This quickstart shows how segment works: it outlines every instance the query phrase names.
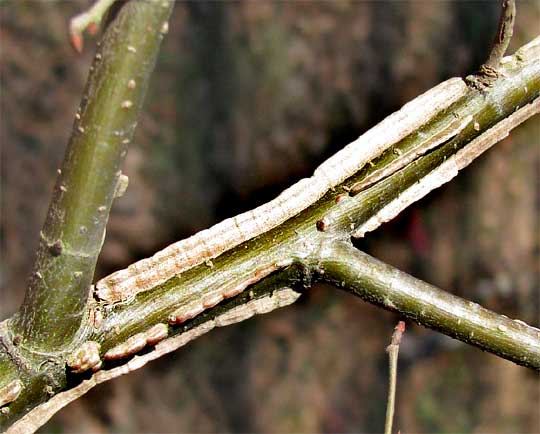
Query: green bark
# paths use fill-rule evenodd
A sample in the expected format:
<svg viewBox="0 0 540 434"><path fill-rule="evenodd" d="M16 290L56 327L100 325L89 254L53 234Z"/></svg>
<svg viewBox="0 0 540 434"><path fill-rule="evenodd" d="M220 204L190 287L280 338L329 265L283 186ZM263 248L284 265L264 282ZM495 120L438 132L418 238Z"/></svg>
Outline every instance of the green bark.
<svg viewBox="0 0 540 434"><path fill-rule="evenodd" d="M151 74L173 5L169 0L131 1L123 6L103 37L93 62L84 95L75 120L73 130L59 174L42 232L36 260L24 301L18 313L0 325L0 388L13 379L23 380L24 388L16 402L0 415L1 426L32 408L66 385L65 358L69 351L79 344L86 330L86 314L96 262L104 240L105 228L121 174L120 168L133 135Z"/></svg>
<svg viewBox="0 0 540 434"><path fill-rule="evenodd" d="M34 280L22 310L10 323L17 334L7 328L8 322L2 323L0 331L4 352L12 358L0 367L0 387L12 379L14 365L25 385L20 396L10 406L9 415L1 414L4 423L15 421L56 391L67 388L65 364L69 349L89 339L101 343L101 354L158 323L166 323L171 313L217 287L253 282L254 269L290 260L291 265L267 277L242 294L206 311L188 323L167 327L170 336L177 335L255 297L261 297L282 286L292 286L299 290L309 287L315 278L327 280L384 307L399 311L418 322L530 367L540 369L536 346L528 344L534 329L517 323L507 323L498 316L375 262L350 247L348 242L354 230L407 189L419 182L481 134L540 96L539 41L521 50L501 66L499 77L482 90L471 88L467 95L394 146L380 157L337 186L302 212L263 234L223 253L210 264L201 264L130 300L116 304L90 302L90 308L104 317L77 336L86 302L90 280L72 285L75 271L92 272L102 240L105 219L97 212L103 205L107 214L111 203L125 140L132 131L136 118L132 116L142 99L131 96L130 73L140 65L130 55L141 54L140 67L149 74L151 67L143 65L150 57L133 44L140 38L141 43L152 37L146 24L138 27L138 18L123 18L121 14L105 38L112 46L103 45L101 56L94 65L94 73L101 69L107 80L91 82L87 89L88 98L81 111L84 132L74 138L72 143L81 143L82 153L68 152L65 162L81 166L78 170L66 167L57 189L38 257L43 279ZM386 178L358 191L353 188L372 172L388 165L444 126L471 115L475 119L461 133ZM152 29L165 20L168 10L153 14L162 3L130 2L121 13L153 17ZM496 327L480 328L475 312L481 310L484 318L492 318ZM93 107L91 97L107 97L107 106L102 110ZM429 291L431 303L422 302L422 288ZM86 189L84 200L68 192ZM81 225L92 229L92 236L80 234ZM106 177L108 183L91 177L93 171ZM105 362L102 368L108 369L118 362ZM404 282L399 286L393 284L397 275ZM452 303L462 308L447 313ZM115 29L123 23L126 34ZM441 300L446 309L437 306L437 297ZM113 76L115 70L123 71L125 75ZM139 74L133 80L147 82ZM46 300L46 310L37 309ZM132 30L138 34L126 39ZM156 36L155 51L161 37ZM134 50L121 41L128 40ZM38 282L50 279L47 285ZM122 139L115 140L117 131Z"/></svg>
<svg viewBox="0 0 540 434"><path fill-rule="evenodd" d="M122 10L113 25L109 27L95 56L86 90L74 124L74 129L59 174L40 240L36 261L23 305L11 322L13 333L22 337L21 346L41 351L57 351L69 344L81 326L81 320L84 313L96 263L105 235L105 228L119 178L121 174L120 168L127 151L127 145L132 137L163 34L161 30L171 11L170 2L129 2Z"/></svg>
<svg viewBox="0 0 540 434"><path fill-rule="evenodd" d="M412 277L354 248L350 243L340 242L330 242L321 252L320 267L322 280L353 293L365 300L390 310L395 311L429 328L441 331L445 334L522 365L530 366L540 369L540 330L526 326L522 323L490 311L473 302L465 300Z"/></svg>
<svg viewBox="0 0 540 434"><path fill-rule="evenodd" d="M212 269L204 263L184 272L150 291L138 294L132 302L105 307L103 326L92 334L92 339L101 342L105 351L153 324L166 321L169 314L180 306L185 305L218 285L240 283L248 278L257 267L289 259L304 271L305 286L309 286L315 270L321 244L331 235L336 239L349 239L354 230L412 185L417 183L485 131L514 112L517 107L522 107L540 96L540 44L518 51L503 67L501 75L486 92L471 89L469 93L447 110L427 122L425 126L399 142L380 158L375 160L373 169L367 165L346 181L332 190L306 210L277 227L224 253L214 260ZM371 170L379 169L403 155L407 149L422 140L420 133L429 134L439 126L472 114L480 127L476 129L473 122L453 139L416 160L391 176L356 194L350 195L350 190L369 174ZM324 220L328 223L323 233L317 227L317 222ZM344 194L346 200L336 200Z"/></svg>

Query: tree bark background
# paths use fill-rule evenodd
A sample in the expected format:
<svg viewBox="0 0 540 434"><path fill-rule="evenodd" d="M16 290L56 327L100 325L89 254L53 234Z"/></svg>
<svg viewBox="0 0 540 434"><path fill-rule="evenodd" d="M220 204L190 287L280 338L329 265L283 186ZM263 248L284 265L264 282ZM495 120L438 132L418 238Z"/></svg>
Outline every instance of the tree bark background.
<svg viewBox="0 0 540 434"><path fill-rule="evenodd" d="M338 0L318 2L178 2L162 51L146 107L124 169L131 179L127 193L113 208L98 273L104 275L200 229L266 201L294 181L311 173L316 165L417 94L448 77L472 73L486 59L498 20L499 2L367 2ZM290 308L211 333L191 345L132 374L100 386L56 416L42 431L265 432L379 432L384 424L387 367L384 349L397 318L334 289L320 286ZM371 254L437 286L451 290L496 311L539 326L539 118L530 121L448 184L357 244ZM0 4L1 53L2 237L0 319L11 315L21 303L57 168L61 160L94 49L90 42L81 58L74 55L67 43L67 19L87 6L87 2L10 2ZM538 432L540 424L538 377L525 369L411 324L401 346L395 428L411 432ZM540 9L536 1L518 3L517 19L510 51L534 37L540 25Z"/></svg>

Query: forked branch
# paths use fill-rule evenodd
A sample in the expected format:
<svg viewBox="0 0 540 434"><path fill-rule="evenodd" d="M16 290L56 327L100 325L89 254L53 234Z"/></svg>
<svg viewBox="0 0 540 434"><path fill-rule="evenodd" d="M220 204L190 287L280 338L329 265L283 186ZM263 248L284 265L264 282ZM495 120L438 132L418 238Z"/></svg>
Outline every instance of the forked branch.
<svg viewBox="0 0 540 434"><path fill-rule="evenodd" d="M506 136L510 130L540 111L540 38L536 38L513 56L500 60L499 73L487 89L475 90L459 78L448 80L409 103L320 166L311 177L300 181L274 200L257 209L221 223L102 280L86 303L81 327L65 352L25 350L44 341L43 337L32 343L33 333L26 333L28 340L22 347L18 328L9 320L0 324L0 393L5 390L10 399L0 416L5 424L17 421L11 428L11 432L27 432L37 428L59 409L97 384L139 368L149 361L173 350L217 326L224 326L291 303L316 279L326 280L387 309L396 310L419 323L534 369L540 369L538 330L523 323L505 318L397 271L354 249L348 240L373 230L415 201L454 177L459 171L492 145ZM129 56L139 51L133 46L124 47L117 39L111 50L126 49ZM133 91L133 82L112 82L113 90L124 86ZM68 374L81 381L66 391ZM120 109L132 109L131 100L121 99ZM90 369L98 371L83 381L81 374ZM106 120L100 117L91 128L98 128ZM48 253L59 251L55 243L50 243ZM140 351L146 346L152 349L141 355ZM113 57L112 64L122 58ZM92 94L90 85L86 97Z"/></svg>

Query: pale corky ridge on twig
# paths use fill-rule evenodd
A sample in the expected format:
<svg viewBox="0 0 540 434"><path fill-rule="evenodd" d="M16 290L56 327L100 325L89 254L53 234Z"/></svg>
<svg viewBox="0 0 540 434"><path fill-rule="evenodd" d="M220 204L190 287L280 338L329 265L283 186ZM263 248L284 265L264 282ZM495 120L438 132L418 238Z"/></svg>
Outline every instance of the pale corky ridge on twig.
<svg viewBox="0 0 540 434"><path fill-rule="evenodd" d="M68 404L86 393L95 386L112 379L129 373L144 366L149 362L176 350L184 345L217 327L221 327L242 321L258 314L263 314L276 309L290 305L298 299L300 293L286 287L275 291L272 295L250 301L218 316L186 332L158 343L152 351L146 354L136 356L125 364L108 370L99 371L90 378L71 389L57 394L48 401L33 409L9 428L6 434L18 434L33 432L43 425L53 415Z"/></svg>
<svg viewBox="0 0 540 434"><path fill-rule="evenodd" d="M508 136L511 129L523 122L534 114L540 112L540 99L538 98L532 102L514 113L477 137L466 147L458 152L421 180L406 190L393 201L389 203L353 232L353 237L358 238L362 237L368 232L375 230L382 224L391 220L411 204L426 196L431 191L448 182L457 175L459 171L467 166L476 158L496 143Z"/></svg>
<svg viewBox="0 0 540 434"><path fill-rule="evenodd" d="M153 256L137 262L100 280L96 285L96 293L99 298L110 303L119 302L163 283L174 276L190 268L216 257L222 253L275 227L297 214L322 197L326 192L354 174L367 163L382 152L411 133L439 112L447 108L467 93L467 86L461 78L452 78L436 86L408 103L333 156L316 169L312 177L303 179L284 191L273 200L255 209L225 220L218 224L191 237L173 244L158 252Z"/></svg>

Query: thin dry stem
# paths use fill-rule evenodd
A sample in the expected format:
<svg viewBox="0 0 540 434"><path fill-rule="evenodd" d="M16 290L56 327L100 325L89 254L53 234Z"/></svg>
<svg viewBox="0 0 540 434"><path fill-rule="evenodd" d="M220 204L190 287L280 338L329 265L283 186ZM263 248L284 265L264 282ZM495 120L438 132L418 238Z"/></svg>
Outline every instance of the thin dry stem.
<svg viewBox="0 0 540 434"><path fill-rule="evenodd" d="M513 29L516 13L515 0L501 0L501 13L497 32L489 57L483 66L485 67L494 69L498 67L507 49L513 34Z"/></svg>
<svg viewBox="0 0 540 434"><path fill-rule="evenodd" d="M389 359L389 388L388 393L385 426L385 434L391 434L392 430L395 407L395 400L397 376L397 367L399 348L405 329L405 321L399 321L394 330L391 340L391 344L386 349Z"/></svg>

